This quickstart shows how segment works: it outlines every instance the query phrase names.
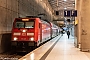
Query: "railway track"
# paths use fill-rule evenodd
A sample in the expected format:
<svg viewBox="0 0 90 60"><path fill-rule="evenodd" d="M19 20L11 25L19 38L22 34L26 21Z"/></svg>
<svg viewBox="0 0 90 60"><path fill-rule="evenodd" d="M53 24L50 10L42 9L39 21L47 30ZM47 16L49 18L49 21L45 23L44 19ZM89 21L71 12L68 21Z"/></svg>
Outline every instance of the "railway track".
<svg viewBox="0 0 90 60"><path fill-rule="evenodd" d="M4 54L0 54L0 60L17 60L22 57L22 55L14 54L10 55L12 54L2 53Z"/></svg>
<svg viewBox="0 0 90 60"><path fill-rule="evenodd" d="M5 52L0 54L0 60L17 60L30 52L36 48L34 48L30 47L29 51L28 52L26 51L19 51L17 52L12 49L11 51Z"/></svg>
<svg viewBox="0 0 90 60"><path fill-rule="evenodd" d="M27 54L35 49L37 49L32 47L30 47L29 52L16 52L12 50L7 52L3 53L0 54L0 60L17 60ZM45 42L42 44L43 45L44 44L49 41L51 41L49 40ZM37 48L40 47L41 45L39 46Z"/></svg>
<svg viewBox="0 0 90 60"><path fill-rule="evenodd" d="M27 54L26 52L8 52L10 51L3 53L0 54L0 60L17 60Z"/></svg>

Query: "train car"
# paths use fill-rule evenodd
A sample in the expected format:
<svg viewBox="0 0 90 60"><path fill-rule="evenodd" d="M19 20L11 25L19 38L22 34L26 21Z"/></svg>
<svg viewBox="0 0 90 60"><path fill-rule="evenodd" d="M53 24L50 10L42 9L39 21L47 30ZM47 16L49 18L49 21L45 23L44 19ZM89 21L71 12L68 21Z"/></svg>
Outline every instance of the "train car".
<svg viewBox="0 0 90 60"><path fill-rule="evenodd" d="M52 23L51 24L51 29L52 33L51 31L52 35L51 33L52 37L51 35L52 38L55 37L60 34L60 29L59 31L60 28L56 25Z"/></svg>
<svg viewBox="0 0 90 60"><path fill-rule="evenodd" d="M42 43L46 41L51 38L51 27L50 23L49 23L38 18L15 18L13 25L12 32L12 36L11 45L15 47L24 47L22 46L26 47L29 46L27 47L32 46L38 46Z"/></svg>

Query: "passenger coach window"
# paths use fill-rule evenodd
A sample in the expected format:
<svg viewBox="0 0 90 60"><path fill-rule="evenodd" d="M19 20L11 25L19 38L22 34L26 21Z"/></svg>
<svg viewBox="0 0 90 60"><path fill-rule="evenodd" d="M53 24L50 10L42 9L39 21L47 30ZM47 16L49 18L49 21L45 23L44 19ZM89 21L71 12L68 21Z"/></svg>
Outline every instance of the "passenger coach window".
<svg viewBox="0 0 90 60"><path fill-rule="evenodd" d="M31 22L25 22L25 28L34 28L34 22L33 21Z"/></svg>
<svg viewBox="0 0 90 60"><path fill-rule="evenodd" d="M16 22L15 27L16 28L24 28L24 22Z"/></svg>
<svg viewBox="0 0 90 60"><path fill-rule="evenodd" d="M39 29L40 27L40 22L39 24Z"/></svg>

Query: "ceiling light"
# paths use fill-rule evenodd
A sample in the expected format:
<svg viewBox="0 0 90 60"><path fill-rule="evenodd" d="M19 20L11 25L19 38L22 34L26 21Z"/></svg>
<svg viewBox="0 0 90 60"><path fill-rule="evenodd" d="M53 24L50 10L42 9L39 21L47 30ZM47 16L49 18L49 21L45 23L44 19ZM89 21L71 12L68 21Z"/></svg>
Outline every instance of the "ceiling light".
<svg viewBox="0 0 90 60"><path fill-rule="evenodd" d="M66 1L68 0L63 0Z"/></svg>
<svg viewBox="0 0 90 60"><path fill-rule="evenodd" d="M68 8L63 8L66 9Z"/></svg>

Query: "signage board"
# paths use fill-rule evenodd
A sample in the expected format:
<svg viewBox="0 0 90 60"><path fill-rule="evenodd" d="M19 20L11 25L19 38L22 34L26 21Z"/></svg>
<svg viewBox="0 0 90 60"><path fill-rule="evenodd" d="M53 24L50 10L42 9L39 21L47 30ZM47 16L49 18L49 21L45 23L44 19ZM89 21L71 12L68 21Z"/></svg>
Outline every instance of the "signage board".
<svg viewBox="0 0 90 60"><path fill-rule="evenodd" d="M64 17L77 17L77 10L64 10Z"/></svg>

